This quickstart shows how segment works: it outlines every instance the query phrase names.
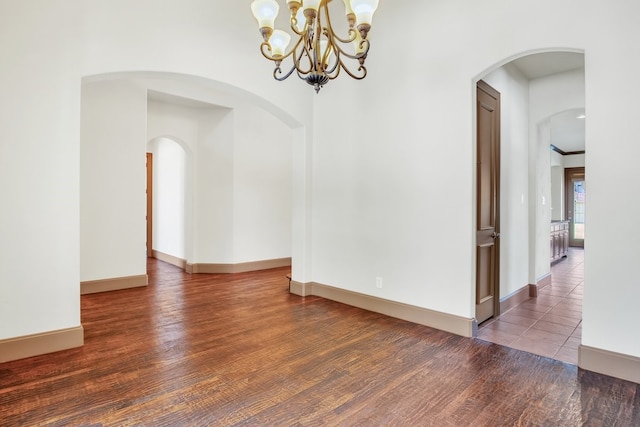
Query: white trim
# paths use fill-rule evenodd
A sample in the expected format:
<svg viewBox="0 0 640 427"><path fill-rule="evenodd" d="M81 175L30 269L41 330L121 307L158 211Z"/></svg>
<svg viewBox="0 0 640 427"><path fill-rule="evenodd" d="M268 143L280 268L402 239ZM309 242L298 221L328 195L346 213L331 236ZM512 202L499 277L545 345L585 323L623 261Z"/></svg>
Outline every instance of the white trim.
<svg viewBox="0 0 640 427"><path fill-rule="evenodd" d="M352 306L379 313L392 317L431 327L465 337L472 337L476 328L475 320L393 301L342 289L317 283L303 283L291 281L291 292L301 296L318 296Z"/></svg>
<svg viewBox="0 0 640 427"><path fill-rule="evenodd" d="M623 354L583 345L580 345L578 351L578 366L583 369L614 377L640 384L640 358Z"/></svg>

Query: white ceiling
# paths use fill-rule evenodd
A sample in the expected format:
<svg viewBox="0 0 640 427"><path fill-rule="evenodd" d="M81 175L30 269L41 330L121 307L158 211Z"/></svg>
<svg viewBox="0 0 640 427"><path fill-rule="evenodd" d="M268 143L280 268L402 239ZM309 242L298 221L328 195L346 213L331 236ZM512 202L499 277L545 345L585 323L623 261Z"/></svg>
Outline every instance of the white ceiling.
<svg viewBox="0 0 640 427"><path fill-rule="evenodd" d="M585 124L586 118L579 118L584 115L584 109L579 110L570 110L559 113L551 117L550 123L551 131L551 139L550 143L561 150L566 153L581 151L585 151Z"/></svg>
<svg viewBox="0 0 640 427"><path fill-rule="evenodd" d="M529 79L539 78L584 67L584 55L580 53L560 52L549 52L530 55L515 60L511 63ZM585 114L584 109L577 109L558 113L551 118L551 144L567 153L585 150L585 118L577 118Z"/></svg>
<svg viewBox="0 0 640 427"><path fill-rule="evenodd" d="M584 68L584 54L580 53L564 52L548 52L529 55L516 59L510 63L517 67L529 80L580 68Z"/></svg>
<svg viewBox="0 0 640 427"><path fill-rule="evenodd" d="M179 96L163 92L152 90L147 90L147 100L152 101L176 105L190 108L203 109L213 109L226 108L206 102L189 98Z"/></svg>

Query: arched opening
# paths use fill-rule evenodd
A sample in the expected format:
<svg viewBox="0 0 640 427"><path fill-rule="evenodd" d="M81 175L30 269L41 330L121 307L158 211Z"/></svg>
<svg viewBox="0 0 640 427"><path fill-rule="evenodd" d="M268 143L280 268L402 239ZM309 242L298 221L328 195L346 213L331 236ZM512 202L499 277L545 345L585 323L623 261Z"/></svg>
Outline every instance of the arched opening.
<svg viewBox="0 0 640 427"><path fill-rule="evenodd" d="M147 254L156 258L171 257L179 259L187 259L187 212L188 201L187 193L188 189L187 178L187 153L183 145L178 142L174 137L158 137L148 143L148 151L152 156L152 184L147 186L148 200L151 204L151 215L147 215L147 221L151 223L151 236L147 236L147 240L152 242L152 253ZM154 189L149 198L149 188Z"/></svg>
<svg viewBox="0 0 640 427"><path fill-rule="evenodd" d="M580 318L571 312L562 313L564 299L570 292L567 287L556 285L551 269L550 227L554 210L560 210L558 191L551 178L558 173L553 170L551 149L552 141L562 145L564 129L556 113L585 109L584 56L579 50L530 52L510 58L478 76L476 81L483 80L500 92L502 99L501 125L500 212L499 312L478 329L479 338L576 364L579 344ZM584 151L580 155L584 163Z"/></svg>
<svg viewBox="0 0 640 427"><path fill-rule="evenodd" d="M165 252L187 267L221 266L232 272L238 264L251 264L249 268L259 269L266 262L274 260L291 264L297 247L301 253L305 245L303 233L293 234L293 211L304 215L305 206L294 210L295 199L303 199L293 186L293 174L307 174L304 149L298 150L296 146L305 144L304 131L299 122L284 111L258 97L231 86L199 77L161 73L131 72L93 76L83 79L82 191L81 198L83 217L81 275L90 280L116 279L123 282L134 277L141 283L146 277L145 174L144 159L148 148L156 154L156 190L154 239L157 252ZM107 208L103 211L90 206L99 200ZM294 156L301 161L294 172Z"/></svg>

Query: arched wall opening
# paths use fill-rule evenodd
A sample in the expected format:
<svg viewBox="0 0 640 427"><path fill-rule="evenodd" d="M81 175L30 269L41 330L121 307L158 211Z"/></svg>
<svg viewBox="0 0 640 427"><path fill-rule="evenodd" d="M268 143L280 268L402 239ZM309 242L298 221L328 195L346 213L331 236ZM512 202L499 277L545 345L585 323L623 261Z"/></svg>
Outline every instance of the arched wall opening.
<svg viewBox="0 0 640 427"><path fill-rule="evenodd" d="M152 156L152 185L147 187L147 192L151 187L151 209L152 215L146 219L151 222L151 236L146 236L152 243L152 255L157 258L162 258L162 254L181 259L187 259L187 248L190 243L187 238L187 212L187 208L190 204L187 194L189 187L187 178L189 171L187 167L188 155L184 145L179 142L175 137L168 136L155 138L149 142L147 150Z"/></svg>
<svg viewBox="0 0 640 427"><path fill-rule="evenodd" d="M238 264L252 264L249 268L258 269L270 260L291 265L296 259L300 271L304 271L305 231L293 233L294 211L305 225L305 186L293 186L295 174L303 183L307 177L306 132L300 122L276 106L240 89L199 77L166 73L114 73L84 78L82 87L81 190L81 281L114 280L122 283L134 280L139 284L146 279L145 169L144 160L148 141L151 146L166 145L168 136L175 149L179 143L185 153L183 193L174 188L173 194L185 201L169 222L173 233L167 248L188 267L223 265L232 272ZM173 158L173 167L180 169Z"/></svg>
<svg viewBox="0 0 640 427"><path fill-rule="evenodd" d="M544 123L553 114L572 108L585 110L584 53L577 49L539 49L518 54L501 61L478 75L472 82L473 98L473 123L476 128L476 85L479 80L484 80L501 93L501 173L499 293L501 310L506 310L534 295L538 287L550 279L550 268L549 229L552 205L550 135L545 135ZM476 139L474 134L474 169L477 156L475 147ZM475 305L475 283L473 283L473 301ZM471 271L476 271L474 263Z"/></svg>
<svg viewBox="0 0 640 427"><path fill-rule="evenodd" d="M556 148L551 150L551 221L567 220L564 181L564 168L585 167L585 132L586 112L584 107L576 107L554 113L540 123L539 126L549 126L550 144Z"/></svg>

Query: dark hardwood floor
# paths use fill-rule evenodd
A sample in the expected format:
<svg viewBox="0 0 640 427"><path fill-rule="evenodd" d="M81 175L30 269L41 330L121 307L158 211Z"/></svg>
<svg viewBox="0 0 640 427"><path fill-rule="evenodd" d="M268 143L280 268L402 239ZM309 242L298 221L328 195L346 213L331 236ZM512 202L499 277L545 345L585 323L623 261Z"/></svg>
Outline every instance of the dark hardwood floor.
<svg viewBox="0 0 640 427"><path fill-rule="evenodd" d="M153 260L149 261L149 287L82 296L82 319L87 343L82 348L0 364L0 425L5 426L202 426L237 425L282 426L295 425L428 426L640 426L640 385L580 370L573 365L475 339L465 338L315 297L301 298L288 293L287 269L229 275L189 275L168 264Z"/></svg>

